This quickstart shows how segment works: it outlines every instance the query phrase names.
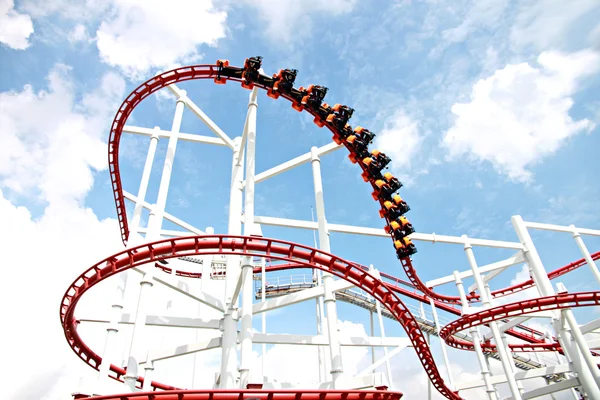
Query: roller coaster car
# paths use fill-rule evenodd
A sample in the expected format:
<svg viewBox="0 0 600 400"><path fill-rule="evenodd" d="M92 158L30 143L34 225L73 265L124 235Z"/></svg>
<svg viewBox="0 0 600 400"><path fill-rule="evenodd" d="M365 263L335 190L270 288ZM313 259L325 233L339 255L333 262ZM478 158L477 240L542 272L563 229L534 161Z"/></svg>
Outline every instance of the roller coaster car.
<svg viewBox="0 0 600 400"><path fill-rule="evenodd" d="M375 136L376 135L367 129L360 126L358 126L354 131L356 135L362 136L362 140L366 142L367 144L371 144Z"/></svg>
<svg viewBox="0 0 600 400"><path fill-rule="evenodd" d="M302 96L301 104L307 106L311 109L315 111L319 109L321 105L328 90L328 88L322 86L316 85L310 85L306 90L303 97Z"/></svg>
<svg viewBox="0 0 600 400"><path fill-rule="evenodd" d="M280 70L278 74L274 74L272 78L273 80L273 86L267 91L267 95L272 98L277 99L282 93L287 94L292 90L298 71L294 69L283 69L285 70Z"/></svg>
<svg viewBox="0 0 600 400"><path fill-rule="evenodd" d="M348 124L347 124L342 128L338 128L334 134L332 138L332 140L338 144L340 144L345 141L347 142L347 139L353 135L352 127ZM351 148L347 146L349 149Z"/></svg>
<svg viewBox="0 0 600 400"><path fill-rule="evenodd" d="M347 142L351 143L353 146L348 148L352 151L348 156L352 163L356 163L358 159L363 159L369 156L368 146L372 141L375 135L368 130L360 126L354 129L354 134L348 137Z"/></svg>
<svg viewBox="0 0 600 400"><path fill-rule="evenodd" d="M401 188L403 185L400 181L389 172L385 172L387 173L383 174L383 179L392 186L396 188L394 191L395 191Z"/></svg>
<svg viewBox="0 0 600 400"><path fill-rule="evenodd" d="M346 145L350 151L350 153L348 156L352 163L356 163L358 159L363 159L369 155L368 148L368 144L359 136L353 134L347 137L346 141Z"/></svg>
<svg viewBox="0 0 600 400"><path fill-rule="evenodd" d="M403 237L409 235L415 231L413 226L404 215L394 220L392 220L389 225L384 228L387 234L392 233L397 241Z"/></svg>
<svg viewBox="0 0 600 400"><path fill-rule="evenodd" d="M376 149L371 152L371 154L369 157L365 157L362 161L366 169L361 175L366 182L368 182L370 177L374 179L382 179L381 170L386 167L391 160L383 153Z"/></svg>
<svg viewBox="0 0 600 400"><path fill-rule="evenodd" d="M242 87L249 89L253 89L254 85L260 75L259 70L261 68L262 60L262 56L258 56L254 57L246 58L242 74Z"/></svg>
<svg viewBox="0 0 600 400"><path fill-rule="evenodd" d="M354 111L355 110L345 105L337 104L332 108L332 113L328 115L327 119L326 119L328 123L330 123L335 127L340 130L346 125L348 121L351 117Z"/></svg>
<svg viewBox="0 0 600 400"><path fill-rule="evenodd" d="M373 187L376 189L372 192L372 196L375 200L379 200L385 198L390 198L394 192L398 190L401 186L401 183L397 180L389 182L383 179L378 179L373 182Z"/></svg>
<svg viewBox="0 0 600 400"><path fill-rule="evenodd" d="M318 115L314 117L314 122L318 127L322 128L325 124L325 119L327 115L329 115L331 108L327 103L322 103L318 110L316 110ZM335 139L337 133L333 135Z"/></svg>
<svg viewBox="0 0 600 400"><path fill-rule="evenodd" d="M389 221L390 220L394 220L400 217L404 214L410 210L410 208L406 202L398 195L394 195L391 201L387 200L382 204L382 208L379 212L381 218L387 217Z"/></svg>
<svg viewBox="0 0 600 400"><path fill-rule="evenodd" d="M218 68L217 71L217 75L213 81L217 84L224 84L226 83L226 79L222 77L221 78L222 69L229 66L229 60L217 60L216 64Z"/></svg>
<svg viewBox="0 0 600 400"><path fill-rule="evenodd" d="M396 250L397 258L402 259L408 257L416 253L417 251L416 247L408 237L405 237L401 240L397 240L393 243Z"/></svg>

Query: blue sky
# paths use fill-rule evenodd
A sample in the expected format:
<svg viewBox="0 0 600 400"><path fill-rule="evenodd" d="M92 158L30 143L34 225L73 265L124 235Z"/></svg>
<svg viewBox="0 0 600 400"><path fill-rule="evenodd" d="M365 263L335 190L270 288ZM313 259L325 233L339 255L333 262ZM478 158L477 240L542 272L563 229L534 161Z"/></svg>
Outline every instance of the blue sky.
<svg viewBox="0 0 600 400"><path fill-rule="evenodd" d="M290 1L192 2L181 0L172 3L113 0L98 4L62 0L5 2L0 2L0 183L1 217L14 234L3 237L10 248L32 251L16 238L36 238L43 246L47 258L60 257L68 248L81 259L59 272L38 271L54 283L37 288L48 301L48 313L56 314L60 294L82 269L120 247L106 159L107 130L120 103L135 87L158 72L180 65L212 63L221 57L240 67L246 57L261 54L267 74L283 68L298 68L297 85L319 84L329 87L326 102L346 104L356 109L350 124L365 126L379 135L376 144L394 159L390 168L406 185L400 192L412 208L407 216L419 232L516 241L509 217L518 214L531 221L600 228L600 162L595 152L600 146L600 7L596 1L433 1ZM166 211L199 227L213 226L218 234L226 232L230 169L230 150L180 142ZM331 141L331 135L283 101L275 101L260 93L257 133L257 173ZM328 222L383 228L369 189L342 150L321 158ZM310 220L314 199L310 166L306 165L256 185L257 215ZM207 80L178 85L232 138L241 134L249 92L232 83L220 87ZM335 254L404 278L388 240L332 233L330 246ZM417 243L419 251L413 258L421 279L428 280L468 268L460 246ZM532 233L548 271L580 257L576 246L567 234ZM143 137L127 135L121 143L121 168L125 189L135 194L149 142ZM170 128L175 103L166 96L152 96L137 109L128 122L134 126ZM313 232L263 227L263 235L312 244ZM587 267L560 279L569 287L592 291L594 283ZM154 202L167 141L159 142L148 198ZM296 319L278 315L268 325L275 331L311 329ZM188 110L184 113L182 132L212 135ZM339 319L363 323L367 314L356 317L354 307L340 305ZM475 249L481 265L512 254ZM514 268L493 282L493 289L508 285L522 268ZM589 250L597 251L600 240L586 237ZM309 318L312 303L295 306ZM385 329L400 334L400 327L387 320ZM14 280L24 279L22 271L6 272ZM57 328L58 319L48 317L48 327ZM37 306L26 299L24 308L35 311Z"/></svg>

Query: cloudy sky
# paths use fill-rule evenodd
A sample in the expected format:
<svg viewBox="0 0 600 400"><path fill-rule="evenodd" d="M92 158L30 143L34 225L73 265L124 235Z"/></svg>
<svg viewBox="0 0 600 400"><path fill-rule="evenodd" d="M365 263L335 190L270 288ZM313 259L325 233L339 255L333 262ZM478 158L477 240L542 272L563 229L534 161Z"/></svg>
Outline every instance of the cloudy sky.
<svg viewBox="0 0 600 400"><path fill-rule="evenodd" d="M600 5L596 0L374 1L343 0L317 1L106 0L102 2L65 0L0 0L0 198L1 244L5 247L0 284L5 323L0 344L3 377L11 383L9 399L64 399L89 369L67 348L57 315L61 296L78 274L95 262L122 248L107 169L107 131L118 107L130 91L160 71L187 64L210 64L223 57L240 66L246 57L262 54L264 71L274 73L283 68L299 69L297 85L321 84L328 87L327 103L345 103L356 109L351 124L365 126L378 134L376 145L393 158L391 170L406 184L401 193L413 208L408 216L419 232L516 241L509 217L518 214L532 221L600 228L600 160L595 153L600 147ZM228 149L183 143L178 147L167 211L199 227L213 226L218 234L226 232L231 157ZM274 101L261 93L259 100L257 173L331 141L330 135L281 101ZM341 150L322 159L328 222L382 228L370 191ZM257 185L257 215L310 220L314 203L310 166L306 165ZM207 81L179 85L231 138L241 135L249 92L233 84L218 87ZM341 256L404 277L388 240L331 234L332 251ZM423 281L468 268L461 247L419 243L414 262ZM136 193L147 149L147 138L125 135L120 152L125 190ZM175 105L166 91L147 99L130 118L131 125L169 129ZM566 234L533 234L548 271L580 257L576 245ZM409 348L393 364L395 388L408 394L422 392L426 380ZM295 308L313 321L309 325L284 313L274 315L268 326L276 332L314 333L313 303ZM339 314L344 334L361 335L368 331L368 314L357 316L356 308L341 303ZM587 268L561 279L571 291L594 289L592 276ZM264 235L312 244L312 232L263 227ZM454 373L473 380L472 356L451 352ZM167 143L160 141L147 201L154 202ZM499 277L493 289L529 278L520 265ZM209 135L208 129L186 111L181 131ZM295 376L288 363L271 361L270 371L282 381ZM361 350L346 356L349 372L368 362L371 356ZM273 346L270 360L294 350L298 365L309 365L300 349ZM511 254L476 250L482 264ZM402 334L397 324L386 321L386 333ZM592 252L600 248L600 240L585 239Z"/></svg>

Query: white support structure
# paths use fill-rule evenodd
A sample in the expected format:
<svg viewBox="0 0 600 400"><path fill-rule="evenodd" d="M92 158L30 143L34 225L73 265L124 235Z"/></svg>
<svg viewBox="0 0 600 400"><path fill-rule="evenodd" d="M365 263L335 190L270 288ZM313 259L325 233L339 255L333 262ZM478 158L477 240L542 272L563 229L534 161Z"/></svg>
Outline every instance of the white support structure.
<svg viewBox="0 0 600 400"><path fill-rule="evenodd" d="M522 400L521 391L514 376L512 368L512 359L509 351L502 339L502 335L496 322L491 322L490 327L492 331L495 343L501 360L502 366L508 379L508 383L511 393L515 400ZM465 241L464 249L470 266L481 298L482 304L485 309L492 307L489 296L477 265L472 248L466 235L462 235L462 237Z"/></svg>
<svg viewBox="0 0 600 400"><path fill-rule="evenodd" d="M598 380L598 370L595 366L591 371L589 367L589 362L583 360L585 356L582 353L583 349L575 345L571 345L572 339L571 335L560 321L555 320L555 325L563 325L557 333L561 344L572 364L581 384L582 388L591 399L600 398L600 383ZM511 220L519 239L524 247L524 251L530 270L531 275L541 296L551 296L555 294L554 290L531 238L526 225L521 216L513 216ZM570 329L579 329L578 324L572 324L573 320L569 319L568 323ZM589 349L587 353L589 357Z"/></svg>
<svg viewBox="0 0 600 400"><path fill-rule="evenodd" d="M237 288L241 273L239 256L228 256L226 263L226 275L225 298L226 309L224 314L223 325L222 356L221 363L220 388L225 389L230 389L236 387L238 358L237 349L237 298L234 294ZM229 220L228 233L232 235L237 235L241 234L242 197L242 189L241 185L243 174L243 153L240 158L240 154L245 152L241 145L241 138L239 137L234 140L234 148L232 162L232 173L229 208Z"/></svg>
<svg viewBox="0 0 600 400"><path fill-rule="evenodd" d="M574 225L569 225L573 230L572 235L574 239L589 267L597 283L600 285L600 273L597 266L595 262L592 258L590 253L582 239L580 233Z"/></svg>
<svg viewBox="0 0 600 400"><path fill-rule="evenodd" d="M264 388L292 388L294 383L279 381L277 368L269 368L267 357L267 346L300 346L317 351L313 368L316 381L309 389L371 389L381 386L402 391L402 377L393 376L395 356L411 344L408 339L384 328L383 317L392 318L377 300L349 282L314 268L306 279L301 275L286 276L286 271L268 271L279 262L262 253L257 256L209 254L171 258L165 261L171 273L166 273L152 263L131 268L129 277L141 277L139 293L135 297L134 285L127 286L127 273L115 278L116 289L113 297L108 299L110 315L76 319L88 329L106 330L104 348L95 351L103 357L93 391L101 393L116 382L107 378L111 363L127 368L124 392L141 390L137 386L137 375L144 376L143 391L153 391L152 380L162 381L161 374L171 362L192 362L190 388L200 388L198 381L207 375L201 369L213 355L219 361L212 387L229 390L246 389L249 385L264 384ZM123 191L124 198L134 205L129 225L132 237L128 247L169 237L214 235L215 231L210 226L203 230L186 221L190 215L175 216L167 212L166 207L177 146L216 146L230 150L231 175L226 233L233 235L262 236L261 225L309 230L318 235L313 246L330 253L330 234L354 234L389 240L389 234L379 228L329 223L326 218L320 158L344 147L331 142L256 174L257 87L250 92L246 117L241 135L232 139L189 98L186 92L173 84L168 89L177 96L171 130L125 125L123 133L145 136L149 141L147 156L136 192ZM459 381L449 361L446 343L441 340L441 358L434 354L438 362L444 361L448 376L446 385L460 392L483 387L487 400L499 400L506 384L513 399L528 399L565 390L576 398L580 393L587 399L600 399L600 376L597 359L590 350L600 348L600 318L580 325L570 308L558 310L545 310L525 315L516 314L456 333L458 337L472 342L480 374L466 382ZM571 235L599 286L600 272L583 240L584 235L600 237L600 230L523 221L519 215L511 219L519 241L493 240L414 232L410 237L414 241L462 246L466 260L455 265L430 265L430 271L444 270L443 274L431 275L425 285L440 292L455 285L463 317L505 303L499 291L492 297L489 286L504 272L516 270L520 264L526 264L534 283L534 297L545 297L567 292L563 284L556 283L556 292L527 229L539 229ZM256 184L310 162L315 200L316 220L308 221L255 214ZM510 335L534 318L549 318L554 332L545 332L548 341L557 339L562 349L554 354L557 360L535 353L514 353L508 345ZM414 313L428 344L450 320L443 307L428 297L404 292L410 299L405 306ZM283 313L291 306L308 301L316 316L316 334L287 332L267 333L267 318ZM338 305L337 300L360 306L364 324L370 323L368 336L360 337L341 335L338 330ZM353 376L343 372L342 349L366 348L371 353L369 365ZM214 137L181 132L182 115L186 107L214 133ZM505 258L478 267L473 250L475 246L493 249L508 249ZM150 180L160 138L168 139L162 175ZM525 392L522 381L545 378L547 383ZM253 348L261 349L260 374L253 370ZM491 339L498 347L498 355L485 351L483 343ZM500 358L501 371L491 374L490 357ZM426 395L428 399L435 397L433 384L429 381ZM177 230L161 228L166 220L178 226ZM147 226L141 226L144 209L150 214ZM155 205L149 200L152 188L157 188ZM472 301L470 294L477 291L481 302ZM371 274L381 280L380 272L371 266ZM419 273L425 267L415 259L415 267ZM535 331L534 339L543 340L544 333ZM424 303L430 304L432 313L425 312ZM383 348L384 356L378 359L376 351ZM175 332L175 341L166 335L168 331ZM131 343L127 342L124 333L131 332ZM380 332L375 336L375 315ZM302 277L300 283L292 281L294 276ZM393 271L391 264L380 271ZM375 371L385 364L385 373ZM277 320L268 325L282 327ZM419 299L420 308L410 303ZM150 308L160 302L160 310ZM315 321L311 314L305 321ZM411 290L410 285L397 285ZM262 322L255 321L258 313Z"/></svg>
<svg viewBox="0 0 600 400"><path fill-rule="evenodd" d="M331 372L333 387L336 388L336 381L343 375L343 367L341 351L339 343L337 323L337 311L335 301L335 296L332 289L333 281L333 276L329 273L323 273L322 275L324 294L324 300L327 316L327 322L331 363ZM311 150L313 178L318 226L319 248L326 252L330 252L328 225L326 221L321 174L319 153L317 147L312 147Z"/></svg>
<svg viewBox="0 0 600 400"><path fill-rule="evenodd" d="M253 280L253 263L251 257L245 256L242 263L242 298L241 327L240 372L240 388L245 389L249 382L250 366L252 355L252 339L253 299L254 295ZM249 236L254 234L254 203L255 199L254 192L255 165L256 129L257 97L258 89L254 88L250 93L247 117L245 129L243 135L246 139L246 175L244 215L244 235ZM238 156L238 162L242 160Z"/></svg>

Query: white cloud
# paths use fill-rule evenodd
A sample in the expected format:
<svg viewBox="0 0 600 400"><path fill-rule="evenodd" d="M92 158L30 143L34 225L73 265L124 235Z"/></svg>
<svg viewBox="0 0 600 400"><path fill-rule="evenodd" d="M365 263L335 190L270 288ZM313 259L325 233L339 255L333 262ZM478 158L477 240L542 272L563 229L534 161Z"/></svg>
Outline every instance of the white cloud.
<svg viewBox="0 0 600 400"><path fill-rule="evenodd" d="M459 158L466 155L477 161L488 161L501 173L506 174L510 179L526 182L531 180L532 174L527 168L558 149L566 139L578 133L592 131L594 123L586 119L575 121L568 114L573 104L572 95L576 92L578 81L583 77L597 72L600 67L600 54L587 50L575 53L567 54L555 52L544 52L538 57L539 69L526 63L508 65L488 78L480 80L474 85L469 103L455 103L451 109L456 116L455 124L444 135L442 144L448 148L450 158Z"/></svg>
<svg viewBox="0 0 600 400"><path fill-rule="evenodd" d="M545 50L553 48L560 48L568 41L575 36L567 34L574 28L578 20L600 6L597 0L575 0L566 2L562 0L523 0L518 6L515 22L511 29L510 38L511 45L517 48L531 46L536 50Z"/></svg>
<svg viewBox="0 0 600 400"><path fill-rule="evenodd" d="M29 15L18 13L14 8L14 0L0 0L0 43L3 43L12 48L18 50L23 50L29 48L29 43L28 39L34 31L32 21Z"/></svg>
<svg viewBox="0 0 600 400"><path fill-rule="evenodd" d="M83 25L82 24L78 24L69 32L68 37L69 42L73 43L80 42L87 42L91 41L91 40L87 32L87 28Z"/></svg>
<svg viewBox="0 0 600 400"><path fill-rule="evenodd" d="M275 44L279 46L287 46L309 36L314 25L313 18L316 16L337 16L351 12L358 0L332 0L328 1L314 0L306 0L302 1L290 0L244 0L248 6L256 8L260 16L266 23L264 30L264 34Z"/></svg>
<svg viewBox="0 0 600 400"><path fill-rule="evenodd" d="M168 3L158 0L114 0L114 6L109 18L101 23L97 33L97 44L102 60L110 65L119 67L125 74L134 79L139 79L147 74L153 68L169 68L181 63L189 63L202 58L196 47L202 44L214 46L218 40L225 37L226 12L216 11L211 0L175 0Z"/></svg>
<svg viewBox="0 0 600 400"><path fill-rule="evenodd" d="M29 84L25 86L21 92L8 92L0 93L0 139L2 143L0 147L0 185L22 196L33 197L32 194L39 195L42 200L51 203L61 200L70 200L81 201L93 184L92 169L99 170L106 167L105 127L109 126L113 111L123 94L124 80L112 73L105 75L97 91L84 95L80 105L74 106L74 87L69 75L70 69L63 65L57 65L48 76L49 90L35 93Z"/></svg>
<svg viewBox="0 0 600 400"><path fill-rule="evenodd" d="M419 123L406 114L404 110L398 108L392 115L385 119L383 129L377 133L374 143L375 147L386 153L392 160L390 164L390 170L405 183L411 182L411 173L410 169L414 158L419 151L423 141L423 137L419 130Z"/></svg>
<svg viewBox="0 0 600 400"><path fill-rule="evenodd" d="M443 39L450 43L457 43L462 42L467 39L474 30L482 28L487 29L495 29L502 21L503 14L508 4L508 0L495 0L491 1L473 1L470 7L467 8L467 13L461 24L456 27L444 30L440 33Z"/></svg>
<svg viewBox="0 0 600 400"><path fill-rule="evenodd" d="M31 399L67 398L82 374L91 374L68 348L57 317L59 305L64 292L79 273L94 262L121 247L116 219L99 220L92 210L80 205L93 183L92 170L106 168L106 145L103 140L117 99L123 95L124 81L113 74L105 75L96 91L82 95L80 105L74 105L74 86L67 66L57 65L48 76L49 90L36 93L28 85L21 92L0 92L0 219L6 228L0 232L0 241L7 250L3 254L3 278L0 282L0 296L3 304L13 304L6 308L4 317L19 328L3 331L0 352L12 363L0 366L0 372L10 384L6 398ZM6 194L11 193L27 200L38 199L46 207L34 217L29 210L8 200ZM53 363L38 363L34 354L42 354Z"/></svg>

